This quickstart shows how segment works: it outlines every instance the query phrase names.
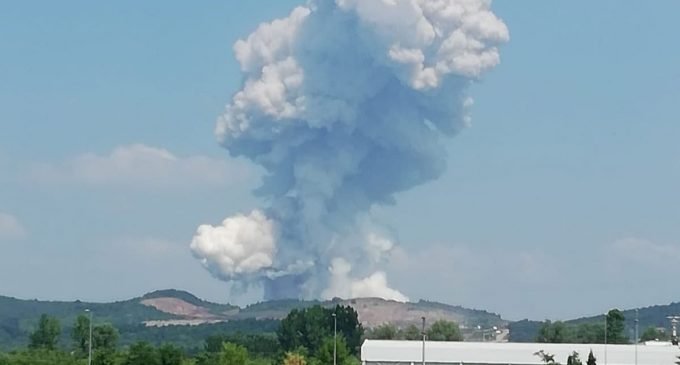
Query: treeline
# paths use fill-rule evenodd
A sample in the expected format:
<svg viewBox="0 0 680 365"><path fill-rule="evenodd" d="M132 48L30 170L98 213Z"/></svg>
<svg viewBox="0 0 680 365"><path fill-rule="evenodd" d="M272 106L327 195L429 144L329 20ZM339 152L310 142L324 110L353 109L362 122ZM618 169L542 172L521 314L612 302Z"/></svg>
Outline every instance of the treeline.
<svg viewBox="0 0 680 365"><path fill-rule="evenodd" d="M196 326L165 326L161 327L149 326L139 323L128 325L115 325L120 334L119 342L120 346L128 346L136 342L144 341L156 345L164 343L172 343L188 351L194 351L203 345L203 339L213 335L226 334L274 334L279 326L280 321L272 319L243 319ZM21 329L17 323L0 323L0 351L7 351L28 346L31 330L29 325L27 329ZM61 332L57 342L60 347L67 347L71 340L70 336L75 322L65 323L61 320ZM98 317L96 321L108 322L106 318Z"/></svg>
<svg viewBox="0 0 680 365"><path fill-rule="evenodd" d="M150 327L140 324L133 326L124 326L119 328L121 334L120 343L121 346L128 346L134 343L142 341L157 345L165 343L171 343L176 345L191 353L195 352L203 346L203 340L212 336L219 336L239 334L243 336L248 336L255 335L269 337L275 337L275 334L280 324L280 320L263 319L261 320L253 319L238 320L209 324L204 324L197 326L176 326Z"/></svg>
<svg viewBox="0 0 680 365"><path fill-rule="evenodd" d="M606 324L606 342L613 344L626 344L636 341L635 337L628 334L630 331L626 331L626 319L623 313L617 309L613 309L607 313L605 321L597 322L571 324L559 321L552 322L550 321L543 322L538 329L538 333L533 340L537 342L552 343L605 343L605 322ZM638 334L638 341L650 341L659 340L661 341L670 340L669 334L662 330L650 326Z"/></svg>
<svg viewBox="0 0 680 365"><path fill-rule="evenodd" d="M68 365L86 365L91 352L93 365L266 365L273 364L296 365L317 365L333 363L334 348L338 365L355 365L359 363L358 356L364 331L358 319L358 314L351 307L339 306L332 308L314 307L293 311L277 325L273 334L218 334L203 337L201 347L194 349L186 349L171 343L152 344L146 341L139 341L126 345L120 343L120 330L110 324L104 323L98 324L90 323L90 317L82 314L76 318L69 333L70 343L66 346L60 344L60 337L63 331L59 320L48 315L42 315L35 330L31 333L28 347L0 354L0 365L27 365L31 364Z"/></svg>
<svg viewBox="0 0 680 365"><path fill-rule="evenodd" d="M366 338L370 339L391 340L422 340L423 336L423 332L414 325L407 326L406 328L398 328L391 324L384 324L367 331ZM463 335L457 323L450 321L442 320L438 320L431 325L424 333L428 341L463 341Z"/></svg>

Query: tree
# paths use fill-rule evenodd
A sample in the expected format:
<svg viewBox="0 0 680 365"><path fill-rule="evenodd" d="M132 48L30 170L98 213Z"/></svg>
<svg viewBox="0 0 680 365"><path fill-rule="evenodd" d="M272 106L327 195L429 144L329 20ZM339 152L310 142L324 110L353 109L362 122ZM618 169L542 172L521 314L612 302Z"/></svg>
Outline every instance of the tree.
<svg viewBox="0 0 680 365"><path fill-rule="evenodd" d="M100 350L102 349L111 350L115 350L119 336L119 334L116 328L109 324L102 324L104 325L99 325L93 328L92 338L93 344L93 348Z"/></svg>
<svg viewBox="0 0 680 365"><path fill-rule="evenodd" d="M196 365L219 365L220 363L220 358L219 353L201 352L195 357Z"/></svg>
<svg viewBox="0 0 680 365"><path fill-rule="evenodd" d="M5 355L0 354L0 364L3 365L82 365L82 361L71 355L61 351L48 350L44 349L35 349L31 350L15 351Z"/></svg>
<svg viewBox="0 0 680 365"><path fill-rule="evenodd" d="M402 331L401 330L400 336L402 339L411 341L418 340L422 339L422 335L421 330L416 327L416 326L412 324L408 326Z"/></svg>
<svg viewBox="0 0 680 365"><path fill-rule="evenodd" d="M434 322L427 332L427 338L432 341L462 341L463 337L459 327L455 322L443 320L439 320Z"/></svg>
<svg viewBox="0 0 680 365"><path fill-rule="evenodd" d="M158 350L161 365L181 365L184 357L184 355L181 349L171 344L166 344L161 346Z"/></svg>
<svg viewBox="0 0 680 365"><path fill-rule="evenodd" d="M389 340L399 339L399 334L397 329L394 325L387 323L389 324L384 324L376 327L368 331L366 337L370 339Z"/></svg>
<svg viewBox="0 0 680 365"><path fill-rule="evenodd" d="M665 340L669 340L670 338L666 332L650 326L650 327L646 328L644 332L641 335L640 340L644 342L644 341Z"/></svg>
<svg viewBox="0 0 680 365"><path fill-rule="evenodd" d="M137 342L131 346L125 359L124 365L161 365L159 355L155 348L146 342Z"/></svg>
<svg viewBox="0 0 680 365"><path fill-rule="evenodd" d="M355 355L359 354L363 336L364 334L364 329L358 317L358 313L350 306L345 306L337 305L332 311L337 315L337 332L343 336L349 349L351 354ZM329 328L332 328L333 323L331 314L331 318L329 322Z"/></svg>
<svg viewBox="0 0 680 365"><path fill-rule="evenodd" d="M574 342L585 343L604 343L604 327L603 323L581 323L576 329L576 337Z"/></svg>
<svg viewBox="0 0 680 365"><path fill-rule="evenodd" d="M219 365L245 365L248 358L247 350L243 346L227 342L225 342L219 357L220 360Z"/></svg>
<svg viewBox="0 0 680 365"><path fill-rule="evenodd" d="M582 365L578 352L574 351L567 359L567 365Z"/></svg>
<svg viewBox="0 0 680 365"><path fill-rule="evenodd" d="M209 353L217 353L221 352L223 347L223 343L225 342L225 336L219 335L213 335L209 336L205 339L204 350Z"/></svg>
<svg viewBox="0 0 680 365"><path fill-rule="evenodd" d="M560 321L553 322L547 321L541 325L536 341L540 343L564 343L569 342L570 336L571 338L569 329L566 324Z"/></svg>
<svg viewBox="0 0 680 365"><path fill-rule="evenodd" d="M550 354L545 352L544 350L540 350L540 351L534 353L534 355L539 357L543 363L547 364L557 364L554 359L555 354Z"/></svg>
<svg viewBox="0 0 680 365"><path fill-rule="evenodd" d="M118 353L113 349L94 349L93 352L92 363L95 365L115 365L120 363L118 357Z"/></svg>
<svg viewBox="0 0 680 365"><path fill-rule="evenodd" d="M277 337L275 335L267 334L248 334L246 335L239 333L231 335L211 335L206 338L204 344L204 351L211 353L219 353L222 349L222 344L225 342L229 342L243 346L248 351L249 355L270 358L276 356L279 352L279 345Z"/></svg>
<svg viewBox="0 0 680 365"><path fill-rule="evenodd" d="M115 365L117 358L116 347L119 336L117 329L109 324L103 324L92 328L93 365ZM85 354L87 354L87 346L89 339L89 318L87 322L77 319L75 323L79 326L87 325L88 327L85 342L78 340L77 343L80 346L84 344L85 348L80 350ZM75 327L73 333L74 340L81 335L81 330L76 331Z"/></svg>
<svg viewBox="0 0 680 365"><path fill-rule="evenodd" d="M589 353L587 361L587 365L596 365L596 359L591 349Z"/></svg>
<svg viewBox="0 0 680 365"><path fill-rule="evenodd" d="M305 358L302 354L295 352L287 352L283 361L283 365L307 365L307 362Z"/></svg>
<svg viewBox="0 0 680 365"><path fill-rule="evenodd" d="M88 316L81 314L76 319L73 326L71 337L74 343L74 347L81 355L85 355L88 353L89 333L90 320Z"/></svg>
<svg viewBox="0 0 680 365"><path fill-rule="evenodd" d="M333 329L334 323L333 314L336 313L338 335L343 336L351 353L358 354L363 334L363 327L359 321L357 312L349 306L337 306L332 309L324 308L319 305L303 309L293 309L281 322L276 334L283 351L294 351L303 346L311 353L316 353L321 346L324 338L333 336Z"/></svg>
<svg viewBox="0 0 680 365"><path fill-rule="evenodd" d="M56 318L43 314L40 318L38 328L31 334L29 347L35 349L43 349L52 350L56 349L61 330L59 322Z"/></svg>
<svg viewBox="0 0 680 365"><path fill-rule="evenodd" d="M334 341L334 337L328 337L323 340L322 345L318 351L315 356L316 360L321 364L333 364ZM343 336L338 336L337 341L337 349L336 356L337 364L343 365L347 365L352 357L349 350L345 340Z"/></svg>
<svg viewBox="0 0 680 365"><path fill-rule="evenodd" d="M312 352L316 352L320 346L322 339L326 337L331 333L332 329L326 326L328 313L320 306L303 309L293 309L281 322L277 335L283 351L291 351L303 347Z"/></svg>
<svg viewBox="0 0 680 365"><path fill-rule="evenodd" d="M622 344L629 343L629 339L625 333L625 318L623 314L620 310L616 309L611 309L607 314L607 342L609 343Z"/></svg>

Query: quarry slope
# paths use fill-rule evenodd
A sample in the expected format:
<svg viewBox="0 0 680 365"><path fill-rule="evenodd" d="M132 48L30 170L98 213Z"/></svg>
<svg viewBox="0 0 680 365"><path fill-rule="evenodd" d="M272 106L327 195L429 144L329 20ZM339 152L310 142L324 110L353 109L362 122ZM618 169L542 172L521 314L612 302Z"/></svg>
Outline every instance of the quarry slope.
<svg viewBox="0 0 680 365"><path fill-rule="evenodd" d="M38 318L40 314L45 313L56 317L65 324L71 323L75 317L87 308L92 309L98 319L120 326L126 326L143 324L149 327L162 327L176 325L195 325L244 320L281 320L292 310L318 305L329 307L337 305L350 305L358 312L360 321L367 329L387 323L402 327L412 324L419 325L422 317L427 317L429 322L441 319L454 321L467 328L477 327L504 326L508 323L497 314L434 302L422 301L411 303L404 303L376 298L362 298L347 300L338 299L327 301L278 300L257 303L241 308L233 305L208 302L184 291L171 289L155 291L133 299L111 303L59 302L32 300L24 300L0 296L0 323L10 327L15 326L30 327Z"/></svg>
<svg viewBox="0 0 680 365"><path fill-rule="evenodd" d="M499 315L480 310L475 310L433 302L421 301L414 303L404 303L376 298L360 298L348 300L314 301L283 300L263 302L240 308L234 306L217 304L203 301L186 292L174 291L160 291L145 295L141 298L140 303L173 317L168 319L144 321L148 326L163 326L181 324L189 324L212 323L220 321L251 319L270 319L279 320L283 318L293 309L305 308L315 305L321 305L325 307L332 307L336 305L348 305L352 307L358 312L360 321L368 329L382 324L389 323L402 327L412 324L419 325L422 316L431 321L435 321L440 319L454 321L464 327L485 326L503 326L507 324Z"/></svg>

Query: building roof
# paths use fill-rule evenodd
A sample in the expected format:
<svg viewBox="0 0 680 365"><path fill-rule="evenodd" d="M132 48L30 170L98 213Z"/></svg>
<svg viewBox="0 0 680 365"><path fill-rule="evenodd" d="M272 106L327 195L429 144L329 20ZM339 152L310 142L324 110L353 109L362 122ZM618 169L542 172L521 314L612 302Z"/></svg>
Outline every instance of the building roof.
<svg viewBox="0 0 680 365"><path fill-rule="evenodd" d="M556 362L566 365L567 357L574 351L579 353L581 360L584 365L591 349L599 365L605 365L605 345L601 344L568 344L522 343L468 342L441 342L427 341L425 345L425 363L454 364L520 364L524 365L543 364L542 359L534 354L542 350L546 353L553 355ZM365 363L413 363L417 365L422 362L422 341L365 340L361 349L361 360ZM639 344L637 348L638 365L672 365L677 361L676 356L680 355L680 350L677 346L656 344L652 345ZM635 345L610 345L606 346L607 361L606 365L635 365Z"/></svg>

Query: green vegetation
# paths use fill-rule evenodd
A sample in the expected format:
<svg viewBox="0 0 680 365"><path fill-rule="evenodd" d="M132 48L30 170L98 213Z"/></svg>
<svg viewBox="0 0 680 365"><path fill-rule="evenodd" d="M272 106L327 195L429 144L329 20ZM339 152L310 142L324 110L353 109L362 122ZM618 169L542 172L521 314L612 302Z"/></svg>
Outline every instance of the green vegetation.
<svg viewBox="0 0 680 365"><path fill-rule="evenodd" d="M188 351L197 351L202 345L203 339L216 334L228 335L243 334L272 334L277 330L279 321L271 319L259 320L250 318L197 326L182 326L150 327L143 324L145 320L173 319L175 317L139 303L141 297L134 300L104 304L76 302L42 302L0 297L0 351L7 351L25 348L33 341L37 347L48 348L62 347L83 353L87 353L89 329L89 317L84 314L86 309L92 308L94 315L93 342L95 346L98 341L106 341L113 336L123 346L129 346L137 342L142 341L155 345L170 343L177 345ZM56 320L61 324L60 329L49 329L49 323L42 323L41 313ZM178 292L184 301L191 300L195 305L208 303L183 292ZM231 310L231 306L212 303L210 307L214 310ZM142 298L151 298L157 296L168 295L167 291L150 293ZM50 336L49 331L58 333L56 337ZM43 331L36 332L39 327ZM70 344L77 341L77 345Z"/></svg>
<svg viewBox="0 0 680 365"><path fill-rule="evenodd" d="M384 324L371 330L366 333L366 338L372 339L391 340L418 340L422 339L422 333L416 326L412 325L402 329L390 324ZM438 320L432 324L426 332L427 338L431 341L463 341L463 336L459 327L455 322L442 320Z"/></svg>
<svg viewBox="0 0 680 365"><path fill-rule="evenodd" d="M96 314L98 322L109 323L119 328L138 326L144 321L153 320L173 319L174 317L150 307L141 304L139 298L125 301L103 304L98 303L70 302L48 302L33 300L23 300L0 296L0 350L9 350L24 347L28 344L28 335L33 332L39 325L40 314L45 314L58 320L63 326L57 341L60 346L70 341L73 327L77 324L75 319L87 309L91 309Z"/></svg>
<svg viewBox="0 0 680 365"><path fill-rule="evenodd" d="M97 365L271 365L275 364L302 365L318 365L332 363L335 345L337 344L337 360L339 365L355 365L359 363L357 356L363 331L356 312L350 306L338 306L328 309L318 305L302 309L294 309L283 320L266 322L277 326L268 334L256 333L251 334L222 332L201 337L201 345L194 348L178 346L156 338L157 342L135 340L129 343L121 343L120 339L127 338L129 342L131 337L124 328L120 330L110 323L90 323L90 318L79 314L69 326L70 342L60 344L59 339L64 337L62 327L58 318L47 314L40 315L37 327L30 333L30 345L7 353L0 353L0 365L86 365L89 354L90 328L92 328L92 364ZM221 330L232 323L222 323L217 325L204 325L193 327L167 327L153 329L184 336L188 331L195 330L195 334L210 333L205 328ZM337 340L333 335L337 319ZM194 342L185 339L189 344ZM259 321L251 320L251 324Z"/></svg>
<svg viewBox="0 0 680 365"><path fill-rule="evenodd" d="M49 302L34 300L23 300L0 296L0 352L22 349L29 345L29 336L37 329L40 315L44 313L57 319L62 327L57 340L57 346L82 353L86 348L87 342L84 336L88 331L89 321L84 312L86 308L93 311L95 326L109 324L117 330L119 346L126 347L141 341L157 346L169 342L192 354L198 353L203 345L203 339L215 335L274 335L279 327L279 322L293 310L299 311L318 306L329 310L349 304L355 307L378 309L383 303L379 300L368 299L317 301L287 300L270 301L253 304L241 309L232 305L211 303L186 292L177 290L160 290L129 300L111 303ZM467 329L465 335L478 325L487 328L493 325L504 327L507 323L497 314L427 301L420 301L416 303L402 303L400 310L446 313L460 319L459 324ZM217 320L222 322L193 326L147 326L148 321L159 321L197 319L193 314L200 314L198 319ZM158 310L150 305L158 303L172 311L173 302L157 299L169 299L182 302L189 306L195 306L195 311L176 315ZM400 330L399 337L420 339L420 330L413 326ZM345 337L349 347L357 348L358 339ZM75 336L81 340L79 346L71 346Z"/></svg>
<svg viewBox="0 0 680 365"><path fill-rule="evenodd" d="M443 320L439 320L434 322L427 332L427 338L432 341L462 341L463 337L459 327L455 322L447 321Z"/></svg>
<svg viewBox="0 0 680 365"><path fill-rule="evenodd" d="M577 353L579 352L574 351L569 357L568 355L567 364L568 365L582 365L582 361L580 359L580 355Z"/></svg>
<svg viewBox="0 0 680 365"><path fill-rule="evenodd" d="M450 311L457 313L465 319L458 324L471 328L479 326L483 328L490 328L494 326L501 327L505 326L506 323L499 314L493 313L483 310L472 309L440 303L423 300L419 300L417 304L418 308L422 310L432 309Z"/></svg>
<svg viewBox="0 0 680 365"><path fill-rule="evenodd" d="M671 339L670 333L663 328L649 327L642 332L640 339L642 341L670 341Z"/></svg>
<svg viewBox="0 0 680 365"><path fill-rule="evenodd" d="M547 353L543 350L534 353L535 356L539 357L541 362L545 364L560 365L560 363L555 360L555 355ZM582 365L582 361L581 361L579 353L574 351L566 358L566 365ZM593 355L591 349L588 359L587 365L595 365L595 359Z"/></svg>
<svg viewBox="0 0 680 365"><path fill-rule="evenodd" d="M30 336L30 343L29 347L32 349L36 349L55 350L57 346L58 338L61 330L60 325L57 319L43 314L40 318L38 327Z"/></svg>
<svg viewBox="0 0 680 365"><path fill-rule="evenodd" d="M596 365L596 359L592 351L593 350L590 350L587 361L586 365Z"/></svg>
<svg viewBox="0 0 680 365"><path fill-rule="evenodd" d="M604 321L600 323L589 323L571 324L559 321L554 322L546 321L539 328L537 337L535 339L536 342L552 343L604 343L605 338ZM613 344L622 344L629 343L629 339L625 333L625 318L620 310L614 309L607 314L607 342Z"/></svg>
<svg viewBox="0 0 680 365"><path fill-rule="evenodd" d="M548 342L604 343L604 315L584 318L562 322L545 322L525 320L509 323L510 342L531 342L535 341ZM645 329L640 335L640 341L647 341L655 340L666 341L670 339L668 328L670 323L666 317L670 315L674 315L680 311L680 303L673 303L665 306L655 306L639 309L638 313L640 330ZM608 343L628 343L634 328L636 315L634 310L621 311L617 310L610 311L607 325L608 329Z"/></svg>
<svg viewBox="0 0 680 365"><path fill-rule="evenodd" d="M318 356L326 340L333 337L334 323L333 313L337 319L337 333L341 340L337 342L346 345L350 353L356 356L359 352L364 330L358 319L357 311L348 306L338 306L333 309L316 306L300 310L296 309L292 310L286 318L282 320L277 335L279 343L284 352L297 351L301 348L305 349L313 356Z"/></svg>

